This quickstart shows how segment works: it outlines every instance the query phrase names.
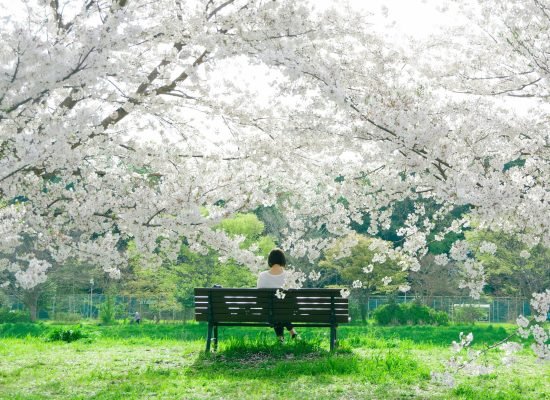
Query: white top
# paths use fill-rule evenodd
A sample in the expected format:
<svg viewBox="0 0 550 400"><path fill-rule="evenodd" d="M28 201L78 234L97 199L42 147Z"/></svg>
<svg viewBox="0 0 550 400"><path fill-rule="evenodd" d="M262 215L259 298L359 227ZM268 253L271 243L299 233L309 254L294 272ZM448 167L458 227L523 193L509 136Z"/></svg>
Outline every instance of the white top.
<svg viewBox="0 0 550 400"><path fill-rule="evenodd" d="M259 274L257 282L257 288L281 288L284 284L287 273L285 270L283 273L276 275L271 274L269 270L263 271Z"/></svg>

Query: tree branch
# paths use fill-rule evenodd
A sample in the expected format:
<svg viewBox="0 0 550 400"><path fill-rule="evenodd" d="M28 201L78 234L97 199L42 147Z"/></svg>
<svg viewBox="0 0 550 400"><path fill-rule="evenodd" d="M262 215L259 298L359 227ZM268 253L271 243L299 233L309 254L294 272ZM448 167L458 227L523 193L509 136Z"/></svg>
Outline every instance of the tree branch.
<svg viewBox="0 0 550 400"><path fill-rule="evenodd" d="M214 9L209 15L208 13L206 20L208 21L220 11L224 8L233 3L236 0L227 0L219 6Z"/></svg>
<svg viewBox="0 0 550 400"><path fill-rule="evenodd" d="M149 218L147 222L143 224L143 226L148 227L159 227L162 225L156 224L150 224L151 221L162 212L166 211L166 208L163 208L159 210Z"/></svg>

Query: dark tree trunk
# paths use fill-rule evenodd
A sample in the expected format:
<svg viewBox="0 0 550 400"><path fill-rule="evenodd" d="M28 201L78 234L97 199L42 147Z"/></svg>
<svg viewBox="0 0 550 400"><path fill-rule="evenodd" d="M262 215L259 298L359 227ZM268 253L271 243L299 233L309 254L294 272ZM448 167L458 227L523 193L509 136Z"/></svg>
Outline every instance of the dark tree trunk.
<svg viewBox="0 0 550 400"><path fill-rule="evenodd" d="M22 299L25 304L29 310L31 322L36 322L38 315L38 300L40 293L36 288L32 290L25 292Z"/></svg>
<svg viewBox="0 0 550 400"><path fill-rule="evenodd" d="M362 322L366 322L367 320L367 304L363 301L361 301L360 306L360 311Z"/></svg>
<svg viewBox="0 0 550 400"><path fill-rule="evenodd" d="M32 303L28 305L30 314L30 318L32 322L35 322L37 319L37 305L36 303Z"/></svg>

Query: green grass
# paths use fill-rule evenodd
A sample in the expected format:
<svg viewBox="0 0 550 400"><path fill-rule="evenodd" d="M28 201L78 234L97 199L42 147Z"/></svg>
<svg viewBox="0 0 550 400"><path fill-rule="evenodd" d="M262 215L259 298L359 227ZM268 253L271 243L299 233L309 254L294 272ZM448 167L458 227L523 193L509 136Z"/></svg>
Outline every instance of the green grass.
<svg viewBox="0 0 550 400"><path fill-rule="evenodd" d="M429 371L441 371L443 362L450 356L449 342L457 340L459 332L473 331L477 347L502 339L512 329L511 325L489 326L485 325L436 327L377 327L370 325L346 325L339 328L340 348L332 355L328 350L328 329L300 329L302 341L279 344L270 329L237 327L221 328L219 351L208 355L204 353L206 327L202 324L192 323L184 325L123 325L101 326L86 324L79 327L86 337L71 343L46 340L51 332L59 328L70 329L75 325L29 324L0 324L0 399L220 399L278 399L285 398L336 399L550 399L550 366L538 363L528 350L520 352L517 364L511 368L498 368L498 373L477 377L459 375L454 389L433 384ZM486 357L486 361L498 366L500 362L496 353Z"/></svg>

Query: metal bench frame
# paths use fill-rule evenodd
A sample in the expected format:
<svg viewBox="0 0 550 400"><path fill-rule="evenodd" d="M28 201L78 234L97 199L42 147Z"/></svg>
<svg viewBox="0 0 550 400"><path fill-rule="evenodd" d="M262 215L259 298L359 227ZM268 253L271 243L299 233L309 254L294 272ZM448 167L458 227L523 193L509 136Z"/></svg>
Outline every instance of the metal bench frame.
<svg viewBox="0 0 550 400"><path fill-rule="evenodd" d="M276 289L222 288L195 288L195 320L208 322L206 352L210 352L212 342L214 350L217 350L219 326L273 327L274 323L286 323L290 322L296 327L330 327L330 351L336 348L338 324L349 322L349 314L348 299L340 297L340 289L292 289L285 291L285 299L276 298Z"/></svg>

